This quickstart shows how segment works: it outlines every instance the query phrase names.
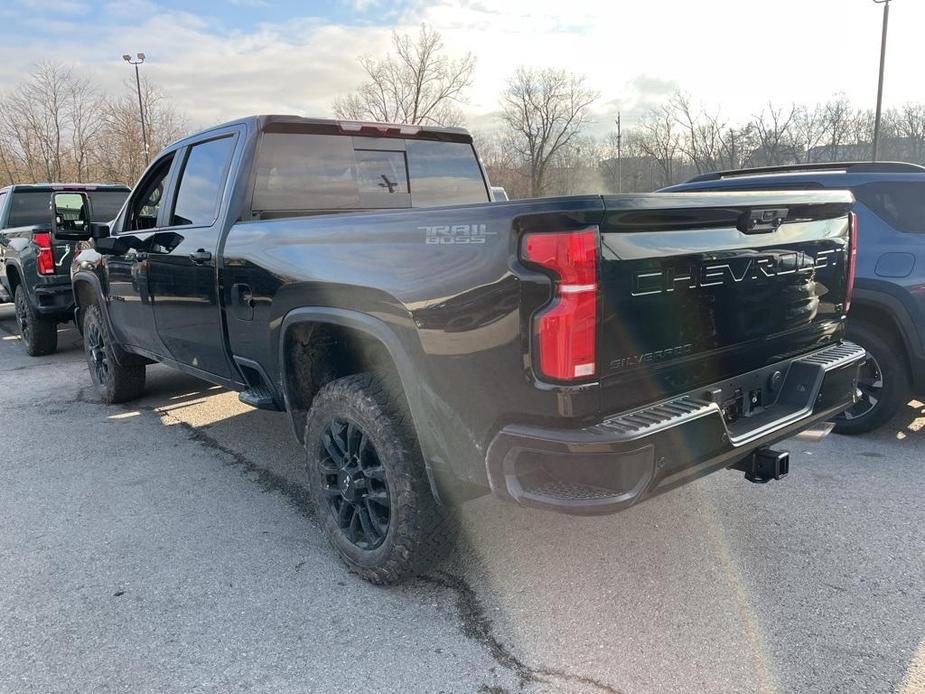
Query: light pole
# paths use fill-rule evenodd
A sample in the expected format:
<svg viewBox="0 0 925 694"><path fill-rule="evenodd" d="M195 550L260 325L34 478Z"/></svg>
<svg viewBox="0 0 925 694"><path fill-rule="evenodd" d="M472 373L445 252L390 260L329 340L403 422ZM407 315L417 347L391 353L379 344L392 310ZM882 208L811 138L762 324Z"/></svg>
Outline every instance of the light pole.
<svg viewBox="0 0 925 694"><path fill-rule="evenodd" d="M134 66L135 72L137 93L141 125L143 145L144 151L145 165L149 164L149 154L144 112L140 86L139 65L145 62L145 54L139 52L134 59L128 53L122 56L127 63Z"/></svg>
<svg viewBox="0 0 925 694"><path fill-rule="evenodd" d="M878 158L879 138L881 121L882 99L885 59L885 54L887 39L890 0L872 0L877 4L883 4L882 37L879 70L879 76L874 129L872 149L872 160L876 162Z"/></svg>
<svg viewBox="0 0 925 694"><path fill-rule="evenodd" d="M621 113L618 112L616 120L616 138L617 148L618 170L618 192L622 193L623 184L622 147Z"/></svg>

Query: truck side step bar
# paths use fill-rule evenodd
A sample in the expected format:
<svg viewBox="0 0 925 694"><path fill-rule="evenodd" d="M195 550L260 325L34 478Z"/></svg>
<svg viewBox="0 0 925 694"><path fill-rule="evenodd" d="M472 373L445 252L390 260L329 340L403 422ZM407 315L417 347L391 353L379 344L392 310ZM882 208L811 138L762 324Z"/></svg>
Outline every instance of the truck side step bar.
<svg viewBox="0 0 925 694"><path fill-rule="evenodd" d="M258 386L239 392L239 400L243 403L255 408L276 411L280 410L274 399L272 392L267 388L262 386Z"/></svg>
<svg viewBox="0 0 925 694"><path fill-rule="evenodd" d="M269 379L261 365L255 361L234 355L234 360L245 380L248 387L244 390L239 392L239 401L255 408L274 411L283 411L283 408L275 394L273 388L268 385Z"/></svg>

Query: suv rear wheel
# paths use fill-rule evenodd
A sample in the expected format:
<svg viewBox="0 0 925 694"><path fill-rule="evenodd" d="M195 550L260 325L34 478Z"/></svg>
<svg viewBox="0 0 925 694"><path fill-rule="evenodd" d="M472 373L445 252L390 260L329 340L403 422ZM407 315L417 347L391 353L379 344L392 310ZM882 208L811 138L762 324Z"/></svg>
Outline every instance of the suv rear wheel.
<svg viewBox="0 0 925 694"><path fill-rule="evenodd" d="M869 432L889 421L910 398L910 374L901 345L882 336L884 331L868 323L849 321L848 338L868 350L868 358L860 367L858 386L860 390L858 402L835 419L835 432L852 435Z"/></svg>
<svg viewBox="0 0 925 694"><path fill-rule="evenodd" d="M144 365L121 366L114 358L111 338L100 308L96 303L87 308L83 327L84 347L91 379L97 387L104 402L108 404L119 403L139 397L144 392L146 371Z"/></svg>
<svg viewBox="0 0 925 694"><path fill-rule="evenodd" d="M36 312L24 288L21 284L15 291L15 313L22 341L28 354L32 356L41 356L54 353L57 348L57 322L43 317Z"/></svg>
<svg viewBox="0 0 925 694"><path fill-rule="evenodd" d="M423 572L445 555L453 545L455 534L451 513L437 503L431 491L422 456L415 437L406 424L401 396L369 374L358 374L336 380L323 387L315 396L306 425L305 440L310 486L320 524L332 545L349 568L363 578L377 584L390 584Z"/></svg>

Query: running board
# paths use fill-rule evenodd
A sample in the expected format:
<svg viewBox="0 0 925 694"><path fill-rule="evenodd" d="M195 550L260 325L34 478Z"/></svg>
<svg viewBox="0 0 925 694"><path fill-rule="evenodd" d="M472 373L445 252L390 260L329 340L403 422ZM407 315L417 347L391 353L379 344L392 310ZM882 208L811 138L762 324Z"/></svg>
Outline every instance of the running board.
<svg viewBox="0 0 925 694"><path fill-rule="evenodd" d="M239 392L238 397L241 402L255 408L274 411L281 411L277 405L270 390L264 387L253 387L243 391Z"/></svg>

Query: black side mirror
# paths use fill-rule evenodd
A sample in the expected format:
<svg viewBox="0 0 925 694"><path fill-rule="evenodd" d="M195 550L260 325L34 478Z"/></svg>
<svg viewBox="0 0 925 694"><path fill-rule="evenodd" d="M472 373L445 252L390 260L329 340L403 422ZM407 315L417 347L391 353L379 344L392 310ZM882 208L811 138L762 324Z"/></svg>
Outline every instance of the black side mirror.
<svg viewBox="0 0 925 694"><path fill-rule="evenodd" d="M99 239L107 237L110 235L110 228L108 224L94 222L90 222L90 234L93 239Z"/></svg>
<svg viewBox="0 0 925 694"><path fill-rule="evenodd" d="M52 196L51 204L52 208L52 230L54 237L60 240L72 240L83 241L91 238L91 207L90 200L87 194L83 192L55 192Z"/></svg>
<svg viewBox="0 0 925 694"><path fill-rule="evenodd" d="M130 243L129 238L120 236L106 237L94 239L94 247L97 252L103 255L113 255L118 256L125 255L134 245Z"/></svg>

